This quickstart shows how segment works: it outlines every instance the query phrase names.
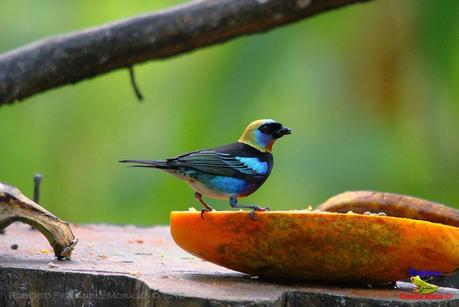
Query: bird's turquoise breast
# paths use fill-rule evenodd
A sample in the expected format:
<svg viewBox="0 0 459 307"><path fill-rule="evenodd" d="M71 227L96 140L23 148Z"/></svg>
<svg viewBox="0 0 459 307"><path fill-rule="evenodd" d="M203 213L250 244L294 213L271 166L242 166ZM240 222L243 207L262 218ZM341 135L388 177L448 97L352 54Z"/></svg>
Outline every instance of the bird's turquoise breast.
<svg viewBox="0 0 459 307"><path fill-rule="evenodd" d="M243 179L229 177L208 175L203 175L202 181L206 186L215 191L226 194L235 195L242 195L246 193L250 190L251 185L247 181Z"/></svg>
<svg viewBox="0 0 459 307"><path fill-rule="evenodd" d="M240 197L246 196L254 192L262 183L262 180L260 183L238 178L193 172L188 174L190 180L186 180L190 186L202 194L212 198L216 198L227 199L231 196L236 196Z"/></svg>

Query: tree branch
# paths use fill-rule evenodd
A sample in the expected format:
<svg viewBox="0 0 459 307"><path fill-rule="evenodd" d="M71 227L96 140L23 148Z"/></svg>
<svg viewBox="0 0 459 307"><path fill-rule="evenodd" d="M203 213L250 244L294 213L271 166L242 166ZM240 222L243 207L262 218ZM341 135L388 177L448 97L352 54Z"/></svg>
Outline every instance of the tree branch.
<svg viewBox="0 0 459 307"><path fill-rule="evenodd" d="M117 69L130 67L135 64L149 60L166 58L198 48L218 43L243 35L266 31L276 27L291 23L316 14L357 2L363 2L368 0L199 0L156 13L146 14L79 32L48 38L0 55L0 105L24 99L38 93L67 84L73 83Z"/></svg>

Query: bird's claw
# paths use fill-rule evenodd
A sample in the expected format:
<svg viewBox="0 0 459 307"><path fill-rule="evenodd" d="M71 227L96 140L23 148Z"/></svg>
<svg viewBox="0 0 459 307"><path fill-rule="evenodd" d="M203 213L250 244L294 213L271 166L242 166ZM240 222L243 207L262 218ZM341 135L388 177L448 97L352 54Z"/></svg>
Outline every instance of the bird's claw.
<svg viewBox="0 0 459 307"><path fill-rule="evenodd" d="M253 206L251 211L249 212L249 216L252 220L256 220L255 215L256 212L259 211L270 211L270 207L268 205L267 207Z"/></svg>
<svg viewBox="0 0 459 307"><path fill-rule="evenodd" d="M204 213L206 212L210 212L214 209L208 208L203 208L202 207L201 212L200 216L201 214L201 219L204 219Z"/></svg>

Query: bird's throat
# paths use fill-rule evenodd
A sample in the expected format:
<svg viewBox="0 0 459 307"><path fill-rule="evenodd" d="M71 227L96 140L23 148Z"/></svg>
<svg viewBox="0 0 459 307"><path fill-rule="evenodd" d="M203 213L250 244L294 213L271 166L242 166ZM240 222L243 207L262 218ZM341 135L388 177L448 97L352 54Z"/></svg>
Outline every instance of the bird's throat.
<svg viewBox="0 0 459 307"><path fill-rule="evenodd" d="M275 141L273 141L267 145L269 146L263 146L258 144L253 141L247 139L243 137L241 137L238 141L238 142L243 143L252 147L262 152L267 152L271 153L274 142Z"/></svg>

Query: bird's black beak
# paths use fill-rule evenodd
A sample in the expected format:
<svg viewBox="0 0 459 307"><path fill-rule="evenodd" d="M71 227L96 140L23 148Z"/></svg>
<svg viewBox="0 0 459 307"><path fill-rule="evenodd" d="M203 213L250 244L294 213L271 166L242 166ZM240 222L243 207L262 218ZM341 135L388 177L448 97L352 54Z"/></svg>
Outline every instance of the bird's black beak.
<svg viewBox="0 0 459 307"><path fill-rule="evenodd" d="M293 134L291 133L294 132L290 129L284 126L282 126L276 133L276 138L279 138L285 135Z"/></svg>

